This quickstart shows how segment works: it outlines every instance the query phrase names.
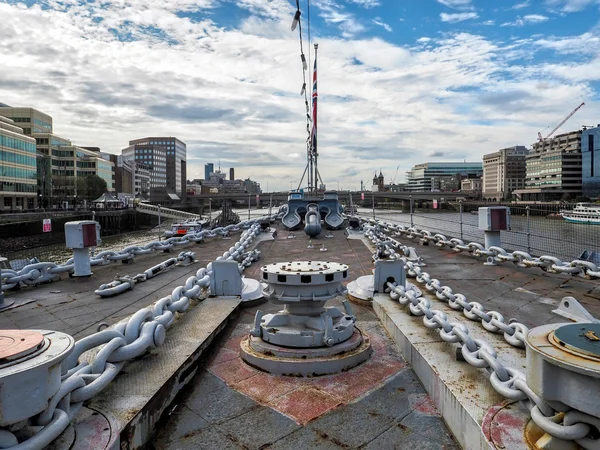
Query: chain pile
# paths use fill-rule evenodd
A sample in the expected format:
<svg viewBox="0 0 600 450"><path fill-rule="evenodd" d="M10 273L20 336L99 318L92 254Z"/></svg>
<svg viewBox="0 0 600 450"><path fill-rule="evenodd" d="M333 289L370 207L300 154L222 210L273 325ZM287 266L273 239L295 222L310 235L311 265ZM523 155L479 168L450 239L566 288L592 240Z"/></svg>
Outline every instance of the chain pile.
<svg viewBox="0 0 600 450"><path fill-rule="evenodd" d="M458 344L464 360L474 367L486 369L489 373L491 386L502 396L511 400L524 402L530 411L532 419L543 431L556 438L576 442L586 450L598 449L598 440L589 437L593 430L600 430L600 419L572 409L565 405L550 404L535 394L527 384L525 375L522 371L506 366L498 359L496 351L490 343L484 340L471 338L467 326L458 322L449 322L447 316L443 311L431 308L431 301L424 297L418 298L414 291L392 283L387 283L387 292L392 299L409 308L410 312L416 316L423 316L423 324L430 329L438 330L440 336L445 342ZM435 290L438 298L449 302L450 307L454 309L462 309L465 316L473 320L481 319L483 327L490 332L503 332L505 340L514 346L523 347L528 329L522 324L515 322L506 325L499 313L492 311L485 313L482 306L476 302L467 303L465 297L460 294L453 294L450 288L440 285L438 280L433 279L416 264L397 253L391 246L387 237L377 228L365 227L365 234L378 248L374 255L374 259L378 259L382 251L391 258L403 260L408 275L414 277L430 291ZM403 245L402 251L405 256L408 250Z"/></svg>
<svg viewBox="0 0 600 450"><path fill-rule="evenodd" d="M64 431L84 403L106 388L119 373L127 361L140 356L150 349L161 346L166 338L166 329L172 325L178 313L184 313L189 307L192 299L199 299L210 285L210 276L212 272L212 262L205 267L198 270L195 275L188 278L183 286L176 287L170 295L159 300L153 305L139 310L125 321L117 324L110 329L103 330L77 341L72 352L62 364L62 380L60 390L50 399L48 408L33 419L19 430L0 429L0 448L9 448L13 450L40 450L46 447ZM241 260L239 267L240 273L254 261L258 259L260 253L256 250L245 252L262 229L255 220L241 223L240 227L248 226L237 243L216 260ZM30 436L32 428L39 430ZM23 442L19 443L18 435Z"/></svg>
<svg viewBox="0 0 600 450"><path fill-rule="evenodd" d="M377 221L373 219L361 218L366 222L383 227L385 231L403 235L411 239L418 238L423 244L432 242L439 247L447 247L457 252L467 252L475 257L487 256L497 263L510 262L524 268L536 267L550 273L564 273L590 279L600 279L600 267L591 262L582 260L574 260L570 262L563 262L557 257L545 255L534 257L523 251L517 251L509 252L502 248L493 246L487 249L482 244L474 242L466 243L462 240L457 238L449 238L444 235L417 228Z"/></svg>
<svg viewBox="0 0 600 450"><path fill-rule="evenodd" d="M189 244L193 242L198 243L205 239L219 236L249 228L255 220L239 222L239 224L216 228L212 230L203 230L197 233L192 233L179 237L172 237L162 241L153 241L141 246L133 245L127 247L120 251L102 251L90 258L91 266L104 265L117 261L130 260L136 256L159 251L169 250L175 247ZM52 262L38 262L27 265L20 270L2 269L2 285L4 289L12 289L19 284L23 285L32 286L51 281L57 281L62 273L70 273L74 271L74 259L70 258L65 264L59 264Z"/></svg>

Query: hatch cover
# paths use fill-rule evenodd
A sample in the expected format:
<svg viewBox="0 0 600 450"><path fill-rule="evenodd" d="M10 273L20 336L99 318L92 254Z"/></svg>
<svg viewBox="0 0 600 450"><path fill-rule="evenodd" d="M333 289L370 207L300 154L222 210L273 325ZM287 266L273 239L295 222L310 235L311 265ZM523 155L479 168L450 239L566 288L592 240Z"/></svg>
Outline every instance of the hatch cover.
<svg viewBox="0 0 600 450"><path fill-rule="evenodd" d="M29 330L0 330L0 362L12 361L19 358L29 355L39 349L44 344L44 337L41 333Z"/></svg>
<svg viewBox="0 0 600 450"><path fill-rule="evenodd" d="M571 351L584 356L588 356L596 358L600 358L600 323L590 323L584 324L578 323L563 326L555 330L553 334L553 343L560 347L564 347Z"/></svg>

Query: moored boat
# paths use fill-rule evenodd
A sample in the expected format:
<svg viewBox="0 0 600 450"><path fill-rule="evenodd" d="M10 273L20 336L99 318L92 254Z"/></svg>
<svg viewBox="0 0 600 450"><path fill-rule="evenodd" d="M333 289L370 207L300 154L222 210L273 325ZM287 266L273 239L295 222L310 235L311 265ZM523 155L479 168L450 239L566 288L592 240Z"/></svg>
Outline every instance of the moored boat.
<svg viewBox="0 0 600 450"><path fill-rule="evenodd" d="M201 231L209 222L205 220L189 220L182 222L172 224L171 230L165 231L164 236L168 237L179 236L183 236L190 233L197 233Z"/></svg>
<svg viewBox="0 0 600 450"><path fill-rule="evenodd" d="M566 222L585 224L595 224L600 225L600 204L588 203L577 203L575 208L572 210L562 210L560 213Z"/></svg>

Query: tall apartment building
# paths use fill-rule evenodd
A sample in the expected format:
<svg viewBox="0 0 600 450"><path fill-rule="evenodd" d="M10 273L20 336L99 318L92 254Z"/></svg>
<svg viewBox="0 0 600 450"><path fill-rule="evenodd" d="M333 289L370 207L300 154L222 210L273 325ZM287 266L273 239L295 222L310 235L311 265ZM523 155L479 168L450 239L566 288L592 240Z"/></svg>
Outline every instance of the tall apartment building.
<svg viewBox="0 0 600 450"><path fill-rule="evenodd" d="M233 167L229 169L229 180L231 181L235 180L235 174L234 169Z"/></svg>
<svg viewBox="0 0 600 450"><path fill-rule="evenodd" d="M526 158L526 175L525 188L513 191L517 198L526 201L554 201L574 198L581 194L582 188L582 176L581 131L574 131L558 135L556 137L535 143Z"/></svg>
<svg viewBox="0 0 600 450"><path fill-rule="evenodd" d="M166 160L166 150L164 146L151 144L149 139L142 139L134 141L130 141L130 146L122 150L122 154L123 158L135 161L141 163L150 168L150 182L149 189L165 189L167 185Z"/></svg>
<svg viewBox="0 0 600 450"><path fill-rule="evenodd" d="M35 139L25 135L20 127L12 120L0 115L0 209L9 211L14 210L34 209L37 205L38 194L37 189L37 168Z"/></svg>
<svg viewBox="0 0 600 450"><path fill-rule="evenodd" d="M581 141L582 163L582 191L583 195L593 198L600 197L600 123L596 127L585 129L582 133Z"/></svg>
<svg viewBox="0 0 600 450"><path fill-rule="evenodd" d="M514 146L497 151L483 156L483 190L482 194L483 198L489 201L499 201L509 199L513 191L517 189L521 189L525 187L526 168L526 158L528 151L525 146Z"/></svg>
<svg viewBox="0 0 600 450"><path fill-rule="evenodd" d="M481 162L429 162L416 165L407 173L407 184L405 187L405 191L421 192L425 192L441 190L459 190L460 186L461 180L465 178L480 178L483 173L483 166Z"/></svg>
<svg viewBox="0 0 600 450"><path fill-rule="evenodd" d="M212 163L206 163L204 167L205 174L204 175L204 180L208 181L209 179L210 181L210 176L214 171L214 164Z"/></svg>
<svg viewBox="0 0 600 450"><path fill-rule="evenodd" d="M163 184L150 186L154 188L160 188L165 187L170 191L174 192L180 197L184 196L186 191L187 175L186 161L187 155L186 144L180 140L174 137L148 137L130 141L129 145L145 152L137 154L140 156L150 156L141 160L135 156L136 161L145 163L150 162L149 166L160 168L162 173L162 160L164 157L165 167L165 178ZM153 155L156 155L156 162Z"/></svg>

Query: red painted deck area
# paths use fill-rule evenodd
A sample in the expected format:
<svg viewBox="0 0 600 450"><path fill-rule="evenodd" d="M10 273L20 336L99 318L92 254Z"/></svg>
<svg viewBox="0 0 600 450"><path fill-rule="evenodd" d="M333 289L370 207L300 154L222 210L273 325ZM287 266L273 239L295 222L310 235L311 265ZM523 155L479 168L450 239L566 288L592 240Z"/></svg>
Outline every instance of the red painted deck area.
<svg viewBox="0 0 600 450"><path fill-rule="evenodd" d="M386 380L406 366L381 327L375 327L368 330L374 352L368 361L349 371L334 375L309 378L273 376L249 366L238 357L239 345L244 336L232 336L218 352L207 368L209 372L223 380L227 385L263 405L268 406L284 414L302 425L341 405L349 403L384 384ZM249 333L250 325L244 324L242 329Z"/></svg>

